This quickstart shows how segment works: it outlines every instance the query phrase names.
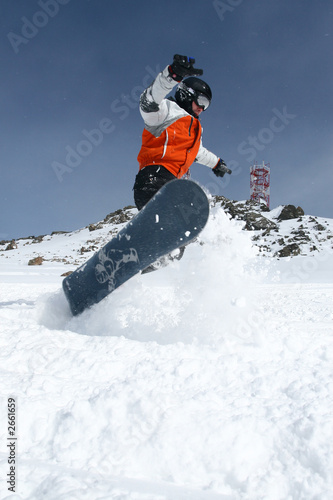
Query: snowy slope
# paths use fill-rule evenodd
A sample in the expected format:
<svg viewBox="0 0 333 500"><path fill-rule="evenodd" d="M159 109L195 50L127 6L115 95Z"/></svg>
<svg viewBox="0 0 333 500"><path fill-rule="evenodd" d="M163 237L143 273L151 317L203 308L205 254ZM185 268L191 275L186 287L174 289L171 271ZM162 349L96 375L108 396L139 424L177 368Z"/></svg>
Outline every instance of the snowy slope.
<svg viewBox="0 0 333 500"><path fill-rule="evenodd" d="M303 250L300 256L284 259L260 256L252 240L255 233L241 230L245 223L230 218L217 204L198 242L188 247L182 260L154 273L135 277L95 307L76 318L71 317L61 290L61 275L87 259L93 251L123 225L126 217L71 233L19 240L16 249L6 251L7 242L0 249L0 378L1 404L0 499L101 500L213 500L218 499L247 500L331 500L333 488L332 474L333 410L333 251L331 237L323 238L317 251ZM9 492L5 477L9 470L7 399L12 396L16 399L17 435L16 493ZM41 255L45 260L41 266L28 266L28 260ZM292 221L285 221L279 228L289 238ZM318 239L318 231L303 219L312 237ZM333 228L333 220L324 221L329 237ZM130 218L136 210L128 208L125 212ZM273 220L278 214L266 214Z"/></svg>

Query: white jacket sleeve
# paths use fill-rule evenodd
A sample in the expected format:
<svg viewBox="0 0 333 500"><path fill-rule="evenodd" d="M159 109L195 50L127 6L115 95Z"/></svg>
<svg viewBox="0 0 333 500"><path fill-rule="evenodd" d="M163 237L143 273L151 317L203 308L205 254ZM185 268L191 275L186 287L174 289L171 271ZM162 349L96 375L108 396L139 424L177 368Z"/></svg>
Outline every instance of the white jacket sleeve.
<svg viewBox="0 0 333 500"><path fill-rule="evenodd" d="M208 150L202 145L202 141L201 141L199 150L195 161L208 167L212 169L216 166L220 158L218 157L213 153Z"/></svg>
<svg viewBox="0 0 333 500"><path fill-rule="evenodd" d="M160 73L159 73L154 81L143 93L140 100L140 112L145 123L149 126L154 126L164 121L168 113L168 108L164 99L178 83L170 77L167 65L167 67Z"/></svg>

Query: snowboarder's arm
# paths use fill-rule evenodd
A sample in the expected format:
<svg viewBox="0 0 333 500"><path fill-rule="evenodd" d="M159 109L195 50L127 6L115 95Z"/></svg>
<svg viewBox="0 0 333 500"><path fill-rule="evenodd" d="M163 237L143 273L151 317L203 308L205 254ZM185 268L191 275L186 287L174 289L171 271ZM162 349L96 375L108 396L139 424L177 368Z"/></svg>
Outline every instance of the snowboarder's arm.
<svg viewBox="0 0 333 500"><path fill-rule="evenodd" d="M216 166L219 161L219 157L218 157L213 153L206 149L201 142L200 147L195 161L212 169Z"/></svg>
<svg viewBox="0 0 333 500"><path fill-rule="evenodd" d="M151 126L163 121L168 113L168 109L166 105L163 101L167 94L169 94L177 83L170 75L168 65L163 71L159 73L154 81L142 94L140 100L140 112L145 122Z"/></svg>
<svg viewBox="0 0 333 500"><path fill-rule="evenodd" d="M163 71L159 73L154 81L142 94L140 100L140 111L145 123L149 126L153 126L162 123L168 114L168 107L164 99L181 80L188 76L199 75L203 75L203 70L192 67L195 63L195 59L176 54L173 59L173 63L167 66Z"/></svg>
<svg viewBox="0 0 333 500"><path fill-rule="evenodd" d="M195 161L196 161L212 169L214 173L217 177L223 177L225 173L231 174L232 172L229 168L228 170L226 163L222 159L218 157L213 153L208 150L204 147L203 147L201 142L198 154Z"/></svg>

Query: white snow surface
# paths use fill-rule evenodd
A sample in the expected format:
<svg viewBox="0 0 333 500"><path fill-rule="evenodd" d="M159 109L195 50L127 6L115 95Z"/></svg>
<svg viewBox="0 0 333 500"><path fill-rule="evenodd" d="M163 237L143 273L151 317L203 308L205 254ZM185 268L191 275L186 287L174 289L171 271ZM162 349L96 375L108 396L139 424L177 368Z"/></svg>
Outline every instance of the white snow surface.
<svg viewBox="0 0 333 500"><path fill-rule="evenodd" d="M332 500L333 388L333 249L329 241L318 252L285 260L258 256L249 232L242 231L242 224L228 218L221 209L213 209L208 224L197 242L188 246L183 258L154 273L136 276L97 305L75 318L71 317L61 286L63 272L76 268L62 262L46 261L40 266L27 266L27 261L37 253L69 258L89 237L87 229L68 234L47 237L39 244L19 240L17 249L0 252L0 383L1 398L0 499L5 500L218 500ZM6 477L9 471L7 401L12 395L16 400L17 436L15 493L9 492ZM93 232L101 241L109 239L106 228ZM89 258L90 253L80 256L80 263Z"/></svg>

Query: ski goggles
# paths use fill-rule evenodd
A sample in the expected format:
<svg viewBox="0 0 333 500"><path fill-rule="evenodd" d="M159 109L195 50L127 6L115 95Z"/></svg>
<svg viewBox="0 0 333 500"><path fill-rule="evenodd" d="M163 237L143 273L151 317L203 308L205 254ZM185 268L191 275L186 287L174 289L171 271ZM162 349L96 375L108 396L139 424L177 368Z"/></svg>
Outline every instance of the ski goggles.
<svg viewBox="0 0 333 500"><path fill-rule="evenodd" d="M209 107L210 103L210 100L204 95L196 92L195 98L194 100L197 105L205 110Z"/></svg>

